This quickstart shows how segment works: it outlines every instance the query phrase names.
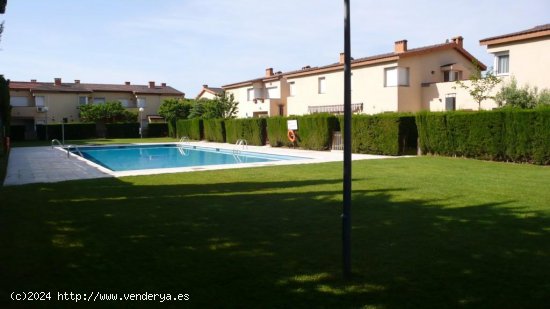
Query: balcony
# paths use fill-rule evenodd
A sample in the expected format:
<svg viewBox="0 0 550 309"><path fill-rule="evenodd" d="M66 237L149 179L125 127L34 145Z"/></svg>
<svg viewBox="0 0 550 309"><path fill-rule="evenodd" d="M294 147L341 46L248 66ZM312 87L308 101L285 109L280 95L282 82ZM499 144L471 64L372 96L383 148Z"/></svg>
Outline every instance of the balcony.
<svg viewBox="0 0 550 309"><path fill-rule="evenodd" d="M308 106L308 112L309 114L320 113L343 114L344 112L344 105L342 104L340 105L335 105L313 106ZM352 113L359 113L363 111L363 103L354 103L356 104L351 104L352 106L351 107Z"/></svg>
<svg viewBox="0 0 550 309"><path fill-rule="evenodd" d="M33 118L38 115L44 114L46 113L39 112L37 111L37 107L35 106L13 106L11 112L11 116L13 117L26 118Z"/></svg>

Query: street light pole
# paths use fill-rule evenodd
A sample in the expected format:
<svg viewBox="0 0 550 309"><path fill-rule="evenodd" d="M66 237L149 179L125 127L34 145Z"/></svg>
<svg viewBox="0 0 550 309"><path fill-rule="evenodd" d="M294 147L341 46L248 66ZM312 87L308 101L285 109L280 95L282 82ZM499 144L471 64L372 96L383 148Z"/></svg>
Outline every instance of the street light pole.
<svg viewBox="0 0 550 309"><path fill-rule="evenodd" d="M140 138L143 138L143 134L142 125L143 121L142 120L142 113L144 110L143 106L138 109L139 113L139 130Z"/></svg>
<svg viewBox="0 0 550 309"><path fill-rule="evenodd" d="M351 280L351 216L352 182L351 139L351 54L350 31L350 0L344 0L344 90L344 155L343 178L343 202L342 225L343 273L344 279Z"/></svg>

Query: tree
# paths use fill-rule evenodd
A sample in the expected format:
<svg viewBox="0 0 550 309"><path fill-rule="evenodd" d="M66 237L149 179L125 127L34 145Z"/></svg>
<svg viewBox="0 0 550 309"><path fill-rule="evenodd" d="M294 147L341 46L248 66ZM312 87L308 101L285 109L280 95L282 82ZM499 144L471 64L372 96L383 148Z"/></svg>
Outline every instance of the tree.
<svg viewBox="0 0 550 309"><path fill-rule="evenodd" d="M186 119L189 115L192 105L193 100L183 99L169 98L171 99L165 99L159 108L159 115L163 116L169 123L175 124L176 119Z"/></svg>
<svg viewBox="0 0 550 309"><path fill-rule="evenodd" d="M527 109L533 109L540 105L550 104L550 90L544 88L540 93L537 87L532 88L527 85L521 88L518 87L516 78L512 78L510 82L504 85L495 97L495 101L498 103L499 107L513 107Z"/></svg>
<svg viewBox="0 0 550 309"><path fill-rule="evenodd" d="M475 72L471 75L469 79L469 84L462 81L456 81L456 83L459 87L467 90L470 95L478 104L478 110L482 109L481 108L481 104L484 100L489 99L495 99L490 94L494 87L501 82L501 79L495 76L492 70L488 70L484 76L482 75L480 67L478 63L474 61Z"/></svg>
<svg viewBox="0 0 550 309"><path fill-rule="evenodd" d="M203 118L219 118L228 119L235 118L238 110L238 102L234 98L234 94L223 91L222 93L216 95L214 99L207 102L204 106L205 112L204 110Z"/></svg>
<svg viewBox="0 0 550 309"><path fill-rule="evenodd" d="M103 104L89 104L80 106L80 118L85 122L102 122L107 123L120 122L135 122L137 118L137 114L126 110L119 101L114 102L107 102Z"/></svg>
<svg viewBox="0 0 550 309"><path fill-rule="evenodd" d="M205 104L206 104L211 100L203 98L198 100L194 100L188 117L189 119L196 118L201 118L205 112Z"/></svg>

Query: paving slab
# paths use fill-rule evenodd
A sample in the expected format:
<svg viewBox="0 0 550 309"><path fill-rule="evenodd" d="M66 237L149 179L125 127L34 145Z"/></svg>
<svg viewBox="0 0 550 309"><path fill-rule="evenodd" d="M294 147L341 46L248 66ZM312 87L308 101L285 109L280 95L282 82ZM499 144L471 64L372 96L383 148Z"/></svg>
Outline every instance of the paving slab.
<svg viewBox="0 0 550 309"><path fill-rule="evenodd" d="M113 176L89 164L89 163L74 156L67 157L67 152L57 147L17 147L11 149L8 162L6 177L4 181L4 186L46 182L57 182L70 180L100 178Z"/></svg>

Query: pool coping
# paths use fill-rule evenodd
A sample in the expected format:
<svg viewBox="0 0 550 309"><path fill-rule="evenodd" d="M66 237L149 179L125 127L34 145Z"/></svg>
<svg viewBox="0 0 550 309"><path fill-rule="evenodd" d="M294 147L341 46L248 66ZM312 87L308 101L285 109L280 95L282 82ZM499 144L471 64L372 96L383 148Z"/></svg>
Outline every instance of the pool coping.
<svg viewBox="0 0 550 309"><path fill-rule="evenodd" d="M98 164L71 153L67 157L67 151L59 147L51 147L47 146L37 147L13 148L10 155L4 186L25 184L29 183L52 182L109 177L119 177L204 171L256 167L322 163L343 161L343 151L317 151L277 147L265 146L247 146L244 151L275 155L303 157L303 159L264 162L212 165L197 167L185 167L139 170L125 171L112 171ZM218 143L202 141L185 142L186 145L211 148L218 148L227 150L242 149L242 146L237 146L225 143ZM408 157L406 156L390 156L359 154L352 154L352 160L384 159ZM172 144L177 145L181 143L174 142L162 143L142 143L98 145L97 146L161 145ZM93 145L81 145L84 147Z"/></svg>

